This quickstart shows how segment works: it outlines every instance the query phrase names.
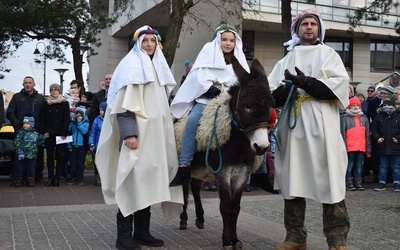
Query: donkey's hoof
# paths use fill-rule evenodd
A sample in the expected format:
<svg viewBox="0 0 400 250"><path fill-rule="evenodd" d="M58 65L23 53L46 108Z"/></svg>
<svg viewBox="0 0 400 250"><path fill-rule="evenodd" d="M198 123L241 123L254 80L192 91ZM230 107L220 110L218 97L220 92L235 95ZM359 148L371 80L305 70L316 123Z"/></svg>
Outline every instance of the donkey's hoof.
<svg viewBox="0 0 400 250"><path fill-rule="evenodd" d="M232 246L231 245L229 246L223 246L223 250L233 250Z"/></svg>
<svg viewBox="0 0 400 250"><path fill-rule="evenodd" d="M202 222L196 219L196 220L195 224L198 229L204 229L204 222Z"/></svg>
<svg viewBox="0 0 400 250"><path fill-rule="evenodd" d="M187 224L180 224L179 229L182 230L186 230L187 228Z"/></svg>
<svg viewBox="0 0 400 250"><path fill-rule="evenodd" d="M236 242L233 246L233 250L242 250L243 248L242 242L240 241Z"/></svg>

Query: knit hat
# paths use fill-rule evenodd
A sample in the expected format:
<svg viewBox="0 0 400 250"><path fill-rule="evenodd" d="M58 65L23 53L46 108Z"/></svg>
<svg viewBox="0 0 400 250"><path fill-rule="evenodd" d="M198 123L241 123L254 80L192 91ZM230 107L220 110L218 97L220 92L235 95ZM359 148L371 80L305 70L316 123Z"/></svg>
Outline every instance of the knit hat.
<svg viewBox="0 0 400 250"><path fill-rule="evenodd" d="M394 96L390 95L389 95L383 99L383 101L382 105L385 106L383 105L391 106L395 107L395 100Z"/></svg>
<svg viewBox="0 0 400 250"><path fill-rule="evenodd" d="M87 98L87 101L92 101L94 94L91 92L84 92L83 95L84 96Z"/></svg>
<svg viewBox="0 0 400 250"><path fill-rule="evenodd" d="M394 91L393 87L389 86L382 86L381 91L381 93L385 93L389 95L391 95L395 92Z"/></svg>
<svg viewBox="0 0 400 250"><path fill-rule="evenodd" d="M60 94L61 92L61 86L58 84L54 83L50 85L49 90L50 92L52 88L53 90L54 88L58 90Z"/></svg>
<svg viewBox="0 0 400 250"><path fill-rule="evenodd" d="M25 116L23 120L23 123L28 123L30 124L32 129L33 129L35 125L35 121L34 117L30 116Z"/></svg>
<svg viewBox="0 0 400 250"><path fill-rule="evenodd" d="M361 103L358 97L354 97L349 100L349 104L347 108L350 109L352 105L357 105L361 107Z"/></svg>
<svg viewBox="0 0 400 250"><path fill-rule="evenodd" d="M101 102L99 106L99 108L103 110L104 112L106 110L107 106L107 102Z"/></svg>
<svg viewBox="0 0 400 250"><path fill-rule="evenodd" d="M80 114L83 118L85 116L85 112L84 109L80 108L82 107L77 107L74 112L76 116L77 115Z"/></svg>

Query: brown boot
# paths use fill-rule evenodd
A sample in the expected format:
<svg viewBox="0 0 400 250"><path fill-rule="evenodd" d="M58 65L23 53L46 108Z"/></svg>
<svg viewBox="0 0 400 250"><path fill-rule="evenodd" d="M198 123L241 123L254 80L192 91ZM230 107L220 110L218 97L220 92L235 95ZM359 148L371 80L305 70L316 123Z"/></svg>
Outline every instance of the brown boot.
<svg viewBox="0 0 400 250"><path fill-rule="evenodd" d="M285 242L279 245L274 249L277 250L306 250L307 248L307 247L306 243L296 243L298 242L285 241Z"/></svg>
<svg viewBox="0 0 400 250"><path fill-rule="evenodd" d="M30 187L34 187L35 185L35 179L33 177L29 177L28 180L28 186Z"/></svg>
<svg viewBox="0 0 400 250"><path fill-rule="evenodd" d="M347 247L345 246L331 246L330 245L329 250L347 250Z"/></svg>
<svg viewBox="0 0 400 250"><path fill-rule="evenodd" d="M22 178L18 177L16 178L15 179L13 185L15 187L21 187L22 183Z"/></svg>

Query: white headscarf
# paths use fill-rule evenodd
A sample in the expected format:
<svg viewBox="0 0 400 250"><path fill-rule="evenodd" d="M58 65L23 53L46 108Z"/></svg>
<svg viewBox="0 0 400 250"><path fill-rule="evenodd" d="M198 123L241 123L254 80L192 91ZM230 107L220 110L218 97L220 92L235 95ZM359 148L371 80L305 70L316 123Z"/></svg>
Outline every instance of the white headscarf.
<svg viewBox="0 0 400 250"><path fill-rule="evenodd" d="M216 81L228 87L237 83L237 78L231 66L226 64L223 52L221 48L221 34L227 31L235 33L235 43L234 54L244 69L248 72L250 72L243 50L243 44L241 39L237 32L228 26L222 25L215 30L214 39L210 42L206 43L199 53L193 66L190 72L174 98L174 99L170 106L171 112L175 118L181 118L193 106L195 101L205 93Z"/></svg>
<svg viewBox="0 0 400 250"><path fill-rule="evenodd" d="M176 82L173 76L166 60L159 46L157 46L152 59L150 57L141 47L144 36L144 34L139 36L137 41L133 47L125 57L120 62L114 72L113 75L108 92L107 103L111 110L118 91L129 84L145 84L156 81L157 79L161 86L166 86L169 94L176 84ZM149 30L150 31L155 31L149 26L145 25L137 30L135 34L139 31ZM154 75L153 66L157 75L157 76ZM154 35L158 42L157 35L158 33Z"/></svg>
<svg viewBox="0 0 400 250"><path fill-rule="evenodd" d="M318 9L314 8L310 8L312 9L306 9L301 12L293 19L291 27L291 33L292 39L288 41L283 44L284 46L288 46L287 50L290 51L295 46L300 43L300 39L297 34L298 30L298 26L303 19L308 16L310 16L317 17L319 22L319 32L318 39L323 45L323 42L325 34L325 26L322 20L321 15Z"/></svg>

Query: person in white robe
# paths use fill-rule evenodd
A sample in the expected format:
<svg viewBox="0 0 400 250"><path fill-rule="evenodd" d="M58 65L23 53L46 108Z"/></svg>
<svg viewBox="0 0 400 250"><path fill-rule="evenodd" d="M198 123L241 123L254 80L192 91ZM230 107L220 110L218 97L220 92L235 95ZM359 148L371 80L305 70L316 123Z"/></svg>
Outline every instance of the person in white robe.
<svg viewBox="0 0 400 250"><path fill-rule="evenodd" d="M221 92L226 91L232 86L237 84L237 78L230 62L230 56L234 55L245 69L249 72L249 68L243 51L242 41L235 28L224 23L215 29L212 42L207 42L199 53L193 66L182 85L179 89L171 104L171 112L174 117L178 119L188 114L188 119L186 123L182 138L181 147L181 152L179 156L179 168L177 174L170 184L170 186L178 186L190 182L191 178L189 169L197 146L197 142L195 137L201 116L205 106L211 99L217 97Z"/></svg>
<svg viewBox="0 0 400 250"><path fill-rule="evenodd" d="M280 145L275 154L275 188L280 189L285 200L284 220L287 233L285 242L277 246L276 249L306 249L307 232L304 226L304 220L306 205L306 198L323 203L323 216L324 232L330 249L346 249L346 241L350 226L349 218L345 204L345 176L347 164L347 156L344 142L341 138L339 109L344 109L348 104L348 95L349 77L339 55L334 50L323 43L325 32L325 27L318 9L309 9L301 12L294 18L291 28L292 39L284 44L289 46L287 55L276 64L268 78L276 103L277 107L283 106L290 92L291 85L281 80L289 80L294 86L294 92L291 96L296 105L296 110L284 113L277 127L277 140ZM291 121L289 126L288 119Z"/></svg>
<svg viewBox="0 0 400 250"><path fill-rule="evenodd" d="M107 105L96 155L96 163L102 182L102 191L106 204L117 204L119 209L117 216L118 235L116 245L118 249L140 249L140 245L146 245L159 247L164 245L164 241L153 237L149 232L150 220L150 205L160 203L166 219L170 219L180 214L184 203L182 187L169 187L170 182L177 172L178 161L173 127L173 123L168 104L168 95L172 90L176 83L163 54L159 46L158 35L157 31L148 26L144 26L135 32L134 39L136 43L130 51L121 61L114 72L108 92Z"/></svg>

